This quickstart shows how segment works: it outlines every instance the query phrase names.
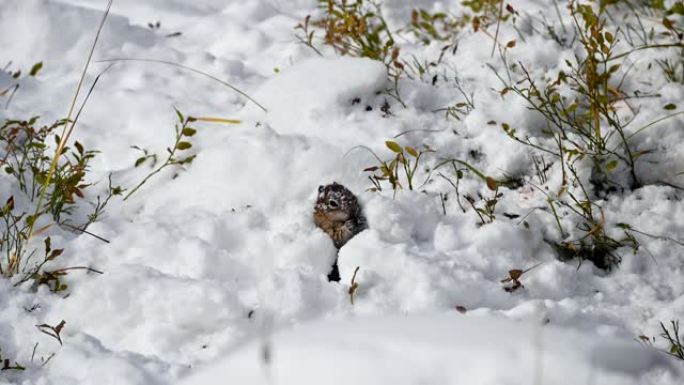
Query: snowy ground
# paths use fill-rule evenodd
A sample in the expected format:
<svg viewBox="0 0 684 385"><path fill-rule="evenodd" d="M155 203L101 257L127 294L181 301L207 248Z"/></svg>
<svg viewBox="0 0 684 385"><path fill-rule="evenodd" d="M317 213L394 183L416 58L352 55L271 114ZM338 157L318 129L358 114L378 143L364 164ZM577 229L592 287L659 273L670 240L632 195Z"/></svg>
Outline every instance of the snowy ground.
<svg viewBox="0 0 684 385"><path fill-rule="evenodd" d="M424 191L372 192L364 168L378 163L365 151L352 148L363 144L387 159L391 154L383 142L412 129L395 140L405 145L430 145L440 156L467 159L495 178L531 169L529 151L486 122L514 122L520 130L535 130L536 118L520 99L499 96L501 85L489 68L491 40L482 34L467 34L443 67L474 95L475 109L459 123L432 111L461 100L454 86L408 81L400 85L407 108L378 92L388 87L384 65L365 59L341 58L324 49L325 59L295 40L293 27L316 8L314 0L115 0L94 58L150 58L171 61L205 71L241 88L268 109L267 113L222 85L178 68L154 63L118 62L103 76L81 118L74 138L101 151L93 166L93 179L104 189L109 172L116 183L131 187L148 170L133 167L139 154L129 146L136 145L161 154L173 140L174 106L189 115L242 119L242 125L198 123L193 150L198 156L186 170L161 172L128 201L113 200L104 218L88 230L112 241L109 245L87 235L55 233L52 241L67 250L56 266L93 266L105 274L70 273L67 297L0 280L0 353L29 367L25 372L0 371L0 383L37 384L209 384L230 377L236 383L334 383L603 384L677 384L684 376L681 364L637 341L639 336L658 337L661 323L684 318L683 248L667 240L640 236L641 251L621 250L623 263L608 275L589 264L560 263L544 238L558 238L552 216L543 210L546 197L528 186L504 192L496 222L480 227L474 211L462 212L453 198L446 202L445 214L438 194L454 191L446 181L435 177ZM106 2L99 0L0 0L0 62L24 69L41 60L45 67L36 78L25 78L8 109L0 109L0 119L39 116L47 123L64 116ZM652 185L611 197L603 206L611 224L625 222L652 233L679 239L684 232L682 192L664 185ZM370 226L340 250L341 283L329 283L325 277L336 253L331 241L313 225L311 214L317 186L336 180L358 194ZM683 120L676 117L635 138L638 149L658 148L639 171L643 179L684 185ZM532 33L511 52L513 59L534 64L535 71L554 73L571 53ZM642 67L649 58L646 52L635 61L642 80L663 97L640 100L642 125L662 115L662 104L682 102L684 87L663 81ZM387 16L400 25L414 7L445 8L461 2L386 1ZM524 289L509 294L501 286L510 269L525 269L544 262L523 276ZM63 346L34 328L39 324L54 324L64 319ZM480 180L469 176L461 181L461 193L490 193ZM539 15L548 1L530 1L513 5L531 15ZM356 266L359 286L352 306L347 289ZM439 53L439 43L426 48L406 44L406 49L429 55ZM528 214L529 229L502 213ZM263 363L263 345L272 350L271 367ZM88 81L108 64L94 63ZM0 90L12 80L0 71ZM3 195L10 192L9 179L1 179ZM502 36L515 37L514 29L503 26ZM391 116L380 110L386 100L391 105ZM146 26L160 20L159 30Z"/></svg>

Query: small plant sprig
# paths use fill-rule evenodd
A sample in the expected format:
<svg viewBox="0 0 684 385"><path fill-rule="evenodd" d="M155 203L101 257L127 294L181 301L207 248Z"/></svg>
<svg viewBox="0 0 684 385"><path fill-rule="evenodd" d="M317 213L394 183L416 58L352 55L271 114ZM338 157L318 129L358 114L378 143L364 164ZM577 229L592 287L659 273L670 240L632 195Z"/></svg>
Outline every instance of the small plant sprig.
<svg viewBox="0 0 684 385"><path fill-rule="evenodd" d="M166 168L172 166L182 167L191 164L197 155L195 154L180 156L178 155L192 148L191 138L197 133L197 129L190 126L191 123L200 122L205 122L229 124L240 124L241 120L219 118L215 117L201 117L185 116L179 109L174 108L178 121L174 127L175 133L174 144L166 149L168 155L165 161L159 167L153 168L157 163L158 158L157 154L150 154L147 150L136 146L132 146L133 148L143 152L143 156L136 159L134 166L138 167L151 158L153 170L148 174L131 190L126 195L123 199L125 201L136 192L151 178Z"/></svg>
<svg viewBox="0 0 684 385"><path fill-rule="evenodd" d="M45 265L63 255L64 249L51 249L51 237L46 237L44 241L44 255L43 260L36 264L32 267L28 267L29 262L33 255L32 253L26 260L24 270L25 272L23 278L18 281L14 286L18 286L32 279L35 287L42 285L46 285L52 293L57 293L68 290L68 285L62 280L71 270L84 270L90 273L104 274L102 272L93 268L85 266L75 266L51 270L45 270Z"/></svg>
<svg viewBox="0 0 684 385"><path fill-rule="evenodd" d="M493 223L496 218L495 209L496 211L496 206L501 198L503 197L503 194L499 192L499 188L497 184L492 192L492 196L488 198L478 194L483 203L482 207L477 207L475 199L469 195L465 195L466 200L477 214L480 220L480 226L483 226L487 224Z"/></svg>
<svg viewBox="0 0 684 385"><path fill-rule="evenodd" d="M442 12L431 13L424 9L418 8L411 11L411 21L406 30L410 31L419 41L426 45L430 44L433 41L441 41L446 42L453 41L461 30L468 25L468 20L464 17L457 17L448 13Z"/></svg>
<svg viewBox="0 0 684 385"><path fill-rule="evenodd" d="M414 186L415 176L423 156L429 153L434 153L435 151L425 144L420 150L410 146L402 146L394 141L386 141L384 145L395 154L394 158L388 161L381 160L374 152L367 148L379 162L379 166L372 166L363 170L370 173L369 178L374 186L370 191L382 191L382 182L387 181L390 185L395 195L398 190L403 188L401 175L403 170L403 178L409 190L414 190Z"/></svg>
<svg viewBox="0 0 684 385"><path fill-rule="evenodd" d="M147 181L167 167L174 166L180 166L189 165L195 158L197 154L182 156L178 156L178 153L191 149L193 144L188 140L197 133L197 130L189 125L198 120L191 116L185 117L178 109L174 109L178 118L178 122L175 126L175 138L172 146L166 149L168 154L166 160L143 178L136 186L127 193L123 199L124 201L128 199L144 185ZM138 167L148 159L152 158L156 164L157 154L151 155L144 150L144 155L136 160L135 167Z"/></svg>
<svg viewBox="0 0 684 385"><path fill-rule="evenodd" d="M526 273L540 266L544 262L541 262L536 264L531 267L524 270L518 269L512 269L508 271L509 277L505 278L500 281L502 284L506 284L510 283L510 285L504 285L503 288L506 292L512 293L520 289L524 289L524 286L520 280L521 277Z"/></svg>
<svg viewBox="0 0 684 385"><path fill-rule="evenodd" d="M455 87L463 97L462 101L457 102L450 106L443 108L433 110L434 113L440 112L444 112L445 116L447 120L451 118L460 121L469 114L475 109L474 96L473 92L467 93L460 81L456 76L455 81Z"/></svg>
<svg viewBox="0 0 684 385"><path fill-rule="evenodd" d="M135 167L138 167L144 164L149 160L151 161L150 167L154 168L158 161L158 155L155 153L150 153L150 151L144 148L134 145L130 147L143 153L139 158L137 158L134 164Z"/></svg>
<svg viewBox="0 0 684 385"><path fill-rule="evenodd" d="M681 360L684 360L684 345L680 337L679 328L679 321L670 321L670 326L669 328L661 322L660 324L662 332L661 337L665 339L670 345L667 351L668 354Z"/></svg>
<svg viewBox="0 0 684 385"><path fill-rule="evenodd" d="M457 159L447 159L436 166L435 170L445 165L451 165L453 169L458 183L463 177L463 171L469 171L483 181L488 189L493 193L491 198L486 198L478 193L479 198L485 203L481 207L477 207L475 199L468 195L463 196L471 206L480 219L480 226L491 223L496 219L495 211L496 206L503 194L499 192L500 185L507 185L507 181L499 181L490 176L485 175L484 173L469 163L465 161ZM442 175L455 189L457 194L457 198L460 206L460 200L457 185L453 184L450 179ZM464 169L458 167L457 165L465 166ZM461 205L461 209L465 212L465 210Z"/></svg>
<svg viewBox="0 0 684 385"><path fill-rule="evenodd" d="M19 371L24 371L26 368L15 361L14 364L11 364L12 359L11 361L9 358L3 356L2 354L2 350L0 348L0 362L1 364L0 369L0 373L6 371L12 370Z"/></svg>
<svg viewBox="0 0 684 385"><path fill-rule="evenodd" d="M358 282L356 282L356 278L357 274L361 267L357 266L354 271L353 275L350 282L350 286L348 290L351 305L354 305L354 298L359 286Z"/></svg>
<svg viewBox="0 0 684 385"><path fill-rule="evenodd" d="M61 336L61 333L66 323L63 319L61 322L54 326L46 323L38 325L36 325L39 331L53 338L58 341L61 346L63 343Z"/></svg>
<svg viewBox="0 0 684 385"><path fill-rule="evenodd" d="M20 87L19 81L22 76L22 70L9 70L9 66L10 67L12 63L11 61L0 71L8 73L15 82L4 89L0 89L0 97L7 97L7 101L4 108L8 108L14 96ZM28 72L28 77L36 77L43 67L43 62L36 62L31 68Z"/></svg>

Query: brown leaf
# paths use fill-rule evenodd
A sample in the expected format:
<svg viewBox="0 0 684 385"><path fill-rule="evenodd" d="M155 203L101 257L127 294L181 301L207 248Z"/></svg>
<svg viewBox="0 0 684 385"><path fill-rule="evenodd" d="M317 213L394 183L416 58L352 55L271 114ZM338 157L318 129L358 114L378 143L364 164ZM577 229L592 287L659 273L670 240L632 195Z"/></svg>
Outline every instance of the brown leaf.
<svg viewBox="0 0 684 385"><path fill-rule="evenodd" d="M498 182L494 179L488 176L485 179L487 187L491 190L494 191L496 191L498 187Z"/></svg>
<svg viewBox="0 0 684 385"><path fill-rule="evenodd" d="M472 24L474 32L478 32L481 23L479 17L475 17L474 19L473 17Z"/></svg>
<svg viewBox="0 0 684 385"><path fill-rule="evenodd" d="M509 270L509 274L512 280L517 280L522 276L523 272L522 270L518 269L511 269L513 270Z"/></svg>
<svg viewBox="0 0 684 385"><path fill-rule="evenodd" d="M57 334L60 334L61 331L65 325L66 322L63 319L54 329Z"/></svg>

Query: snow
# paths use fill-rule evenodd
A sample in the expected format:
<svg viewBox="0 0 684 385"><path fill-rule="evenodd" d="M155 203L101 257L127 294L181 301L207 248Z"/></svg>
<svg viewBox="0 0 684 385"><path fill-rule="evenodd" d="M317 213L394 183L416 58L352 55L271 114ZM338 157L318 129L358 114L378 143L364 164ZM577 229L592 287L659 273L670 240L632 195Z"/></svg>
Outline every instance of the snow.
<svg viewBox="0 0 684 385"><path fill-rule="evenodd" d="M628 342L597 339L575 332L570 333L551 327L484 318L442 314L436 316L416 315L411 317L391 316L311 323L273 336L254 341L238 349L219 363L183 381L182 385L238 383L247 384L289 383L306 384L328 383L333 384L375 384L379 383L408 384L567 384L569 378L578 383L623 384L648 384L657 373L673 381L674 364L655 351Z"/></svg>
<svg viewBox="0 0 684 385"><path fill-rule="evenodd" d="M684 318L683 247L665 239L638 235L640 251L622 250L623 264L608 274L587 263L559 262L546 240L560 240L544 194L528 185L516 190L502 188L495 222L482 226L473 210L461 211L450 184L435 175L422 191L372 192L364 168L378 164L363 144L384 160L392 157L386 139L419 148L425 143L439 152L425 164L433 165L441 158L463 158L494 178L531 172L530 149L510 140L493 121L510 123L521 132L538 136L545 123L518 98L500 95L501 84L487 64L502 69L498 57L490 57L491 39L480 33L462 35L455 55L448 54L442 71L474 95L474 110L459 122L432 111L463 100L453 83L403 80L398 85L406 108L382 92L388 85L384 64L369 60L339 56L324 48L322 57L296 41L294 26L317 7L314 0L195 0L115 1L95 54L95 60L130 58L167 60L204 71L245 91L268 111L216 82L176 67L151 62L117 62L103 75L81 117L73 138L100 151L91 171L96 191L104 191L110 172L115 183L133 187L150 169L134 166L137 145L162 155L173 140L174 106L188 115L241 119L239 126L198 122L191 152L198 157L184 170L169 168L152 179L126 202L114 197L103 218L88 229L112 243L56 229L50 233L53 243L66 251L52 267L92 266L104 274L73 271L67 276L68 292L61 295L0 279L0 354L27 366L26 372L0 371L0 384L173 384L251 383L542 384L590 383L674 385L684 379L684 368L657 349L669 348L659 337L661 323ZM105 2L100 0L0 0L0 62L24 69L41 60L45 66L36 78L23 78L9 107L0 109L0 119L39 116L44 124L65 115ZM657 183L601 200L609 224L628 223L643 231L680 240L684 229L683 193L675 188ZM325 277L337 252L328 237L314 226L311 215L317 187L337 180L358 194L370 226L339 250L340 283L329 283ZM643 156L638 172L643 181L684 185L681 115L634 136L637 150L660 150ZM573 52L529 31L525 42L519 40L508 61L525 61L537 75L555 76ZM664 104L682 102L682 85L667 84L646 70L648 52L631 55L635 71L662 99L642 99L634 130L661 117ZM384 2L392 24L404 25L414 6L448 10L461 1ZM492 196L483 183L471 174L460 181L460 194ZM525 287L510 294L501 283L511 269L529 269L521 280ZM441 45L419 46L403 40L402 52L435 57ZM35 324L57 324L64 319L63 344L37 330ZM538 16L548 2L527 0L513 5L523 13ZM4 175L0 181L0 200L18 192ZM561 173L553 169L546 187L558 192ZM94 62L87 84L110 63ZM506 24L500 33L504 42L518 35ZM559 213L565 229L573 230L572 215ZM263 345L273 350L270 365L263 364ZM637 341L640 336L657 337L654 348ZM354 304L350 303L349 286L356 267ZM0 70L0 90L13 81ZM439 193L449 193L444 213ZM159 30L146 26L160 20ZM428 176L420 170L419 184Z"/></svg>

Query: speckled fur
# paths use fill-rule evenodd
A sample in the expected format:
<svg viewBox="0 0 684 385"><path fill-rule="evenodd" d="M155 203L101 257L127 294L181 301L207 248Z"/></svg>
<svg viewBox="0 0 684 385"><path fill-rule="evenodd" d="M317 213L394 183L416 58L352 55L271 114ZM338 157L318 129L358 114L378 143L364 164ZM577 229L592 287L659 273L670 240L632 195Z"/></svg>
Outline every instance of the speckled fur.
<svg viewBox="0 0 684 385"><path fill-rule="evenodd" d="M361 207L355 195L350 190L339 184L335 182L325 186L319 186L317 199L314 209L313 217L315 224L331 237L336 248L340 248L348 241L357 234L367 228L366 220L363 215ZM339 281L339 273L337 269L337 261L336 261L328 278L332 281Z"/></svg>

